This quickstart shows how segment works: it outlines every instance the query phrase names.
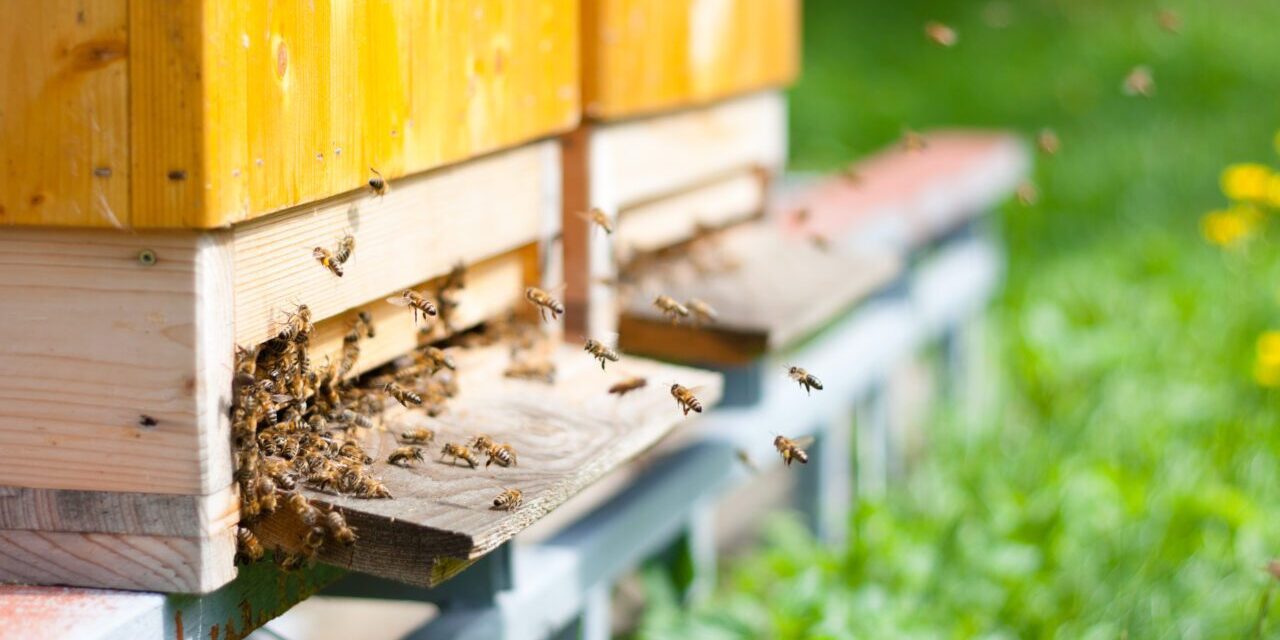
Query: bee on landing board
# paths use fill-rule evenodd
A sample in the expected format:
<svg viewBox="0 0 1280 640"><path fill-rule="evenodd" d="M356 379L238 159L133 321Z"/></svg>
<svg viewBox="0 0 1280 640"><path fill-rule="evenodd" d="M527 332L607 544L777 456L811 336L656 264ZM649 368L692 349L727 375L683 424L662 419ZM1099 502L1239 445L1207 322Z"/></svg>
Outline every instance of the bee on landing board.
<svg viewBox="0 0 1280 640"><path fill-rule="evenodd" d="M464 460L473 469L477 467L479 462L472 450L465 446L452 443L448 443L442 448L441 457L442 460L447 457L451 458L450 465L456 464L457 460Z"/></svg>
<svg viewBox="0 0 1280 640"><path fill-rule="evenodd" d="M613 349L606 346L602 343L593 339L587 339L584 344L584 350L589 353L600 362L602 370L605 370L606 363L610 361L614 362L618 362L620 358L618 353Z"/></svg>
<svg viewBox="0 0 1280 640"><path fill-rule="evenodd" d="M516 489L506 489L500 494L493 499L493 509L500 510L512 511L519 507L522 502L522 492Z"/></svg>
<svg viewBox="0 0 1280 640"><path fill-rule="evenodd" d="M781 455L786 465L789 466L793 460L797 461L803 464L807 464L808 460L808 455L803 447L807 447L814 439L810 437L793 440L779 435L775 437L774 444L775 447Z"/></svg>
<svg viewBox="0 0 1280 640"><path fill-rule="evenodd" d="M495 462L502 467L518 466L518 459L514 448L509 444L504 443L499 445L490 446L486 451L488 458L485 465L487 467Z"/></svg>
<svg viewBox="0 0 1280 640"><path fill-rule="evenodd" d="M373 193L379 196L385 196L390 192L391 188L389 182L384 178L380 172L371 167L370 171L375 175L368 180L368 184Z"/></svg>
<svg viewBox="0 0 1280 640"><path fill-rule="evenodd" d="M800 367L794 366L789 366L788 371L789 377L797 382L801 387L805 389L807 394L811 394L811 389L823 390L823 386L820 380L815 376Z"/></svg>
<svg viewBox="0 0 1280 640"><path fill-rule="evenodd" d="M356 542L357 538L354 530L347 523L343 515L339 512L335 510L326 513L325 523L333 539L344 546L351 546Z"/></svg>
<svg viewBox="0 0 1280 640"><path fill-rule="evenodd" d="M415 429L403 431L400 435L401 442L412 444L424 444L429 443L434 440L435 435L432 430L425 428L417 428Z"/></svg>
<svg viewBox="0 0 1280 640"><path fill-rule="evenodd" d="M398 448L391 453L388 458L388 463L399 466L406 467L410 466L414 462L423 460L422 448L415 446L405 446Z"/></svg>
<svg viewBox="0 0 1280 640"><path fill-rule="evenodd" d="M604 230L606 234L612 234L614 230L612 222L608 215L602 209L593 206L589 211L578 213L580 217Z"/></svg>
<svg viewBox="0 0 1280 640"><path fill-rule="evenodd" d="M494 440L486 434L478 434L468 443L468 447L474 450L482 452L486 452L495 445Z"/></svg>
<svg viewBox="0 0 1280 640"><path fill-rule="evenodd" d="M640 377L632 377L617 383L611 386L608 391L611 394L615 394L621 397L631 392L647 386L647 379Z"/></svg>
<svg viewBox="0 0 1280 640"><path fill-rule="evenodd" d="M315 526L319 519L320 515L318 510L300 493L293 493L288 500L288 505L303 523L308 527Z"/></svg>
<svg viewBox="0 0 1280 640"><path fill-rule="evenodd" d="M411 289L406 289L399 295L386 298L387 302L395 306L408 307L413 309L415 324L418 320L420 312L423 317L438 315L438 310L435 304L420 293Z"/></svg>
<svg viewBox="0 0 1280 640"><path fill-rule="evenodd" d="M531 286L526 289L525 295L526 299L538 309L541 319L546 321L548 312L552 320L556 319L565 312L564 305L558 300L545 291L536 287Z"/></svg>
<svg viewBox="0 0 1280 640"><path fill-rule="evenodd" d="M709 304L697 298L691 298L684 305L693 317L695 326L703 324L710 324L715 322L718 318L718 312Z"/></svg>
<svg viewBox="0 0 1280 640"><path fill-rule="evenodd" d="M657 295L652 304L676 325L681 318L687 318L690 314L689 309L672 298L665 295Z"/></svg>
<svg viewBox="0 0 1280 640"><path fill-rule="evenodd" d="M671 395L675 398L685 416L691 411L698 413L702 413L702 405L690 389L679 384L673 383L670 389Z"/></svg>
<svg viewBox="0 0 1280 640"><path fill-rule="evenodd" d="M237 547L236 560L237 564L247 564L261 559L265 552L259 541L254 533L248 529L243 527L237 527L236 537L237 541Z"/></svg>

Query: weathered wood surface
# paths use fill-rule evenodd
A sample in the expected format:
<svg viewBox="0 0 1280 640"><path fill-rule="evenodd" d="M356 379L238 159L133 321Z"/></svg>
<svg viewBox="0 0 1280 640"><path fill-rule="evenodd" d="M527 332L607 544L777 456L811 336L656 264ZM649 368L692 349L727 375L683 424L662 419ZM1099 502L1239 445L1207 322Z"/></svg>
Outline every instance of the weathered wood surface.
<svg viewBox="0 0 1280 640"><path fill-rule="evenodd" d="M308 304L316 321L386 297L449 271L456 262L474 263L540 240L545 219L558 217L559 154L556 142L542 142L396 182L385 198L362 192L233 227L236 343L244 345L257 344L270 336L298 303ZM353 236L357 245L340 279L321 266L311 254L316 245L332 250L346 233Z"/></svg>
<svg viewBox="0 0 1280 640"><path fill-rule="evenodd" d="M311 3L269 3L252 0L183 0L164 4L110 0L89 2L0 2L0 67L14 71L0 93L0 156L7 163L0 173L0 224L213 228L363 188L373 166L392 180L573 128L579 120L579 4L577 0L510 0L356 3L334 0Z"/></svg>
<svg viewBox="0 0 1280 640"><path fill-rule="evenodd" d="M94 533L123 533L150 536L199 537L219 534L234 525L238 518L238 499L233 488L229 486L223 490L206 496L165 495L161 494L38 489L10 487L0 487L0 529Z"/></svg>
<svg viewBox="0 0 1280 640"><path fill-rule="evenodd" d="M226 417L231 375L231 293L226 235L167 232L133 234L111 231L73 231L54 229L9 229L0 233L0 369L0 486L199 495L214 494L230 485L229 425ZM143 249L154 252L156 263L146 267L137 257ZM143 415L156 419L154 427L142 424Z"/></svg>
<svg viewBox="0 0 1280 640"><path fill-rule="evenodd" d="M671 360L709 364L744 364L768 352L782 350L811 334L890 282L901 270L901 259L890 254L852 253L823 250L804 242L782 238L777 225L766 220L737 227L707 239L702 247L691 248L690 255L665 258L635 270L636 292L626 300L619 341L624 350ZM683 303L693 297L707 302L720 316L714 323L696 327L689 318L675 325L651 304L657 294L665 294Z"/></svg>
<svg viewBox="0 0 1280 640"><path fill-rule="evenodd" d="M509 360L504 346L472 349L457 355L461 394L450 403L448 412L435 420L415 412L392 411L385 421L391 431L371 433L367 452L378 459L373 468L396 497L389 500L364 500L308 491L310 499L340 508L361 538L353 548L324 548L320 560L342 567L422 586L435 584L497 547L609 471L654 444L685 418L668 390L673 381L695 388L706 409L721 397L721 380L717 374L625 357L602 373L596 361L578 348L566 345L553 353L559 371L554 386L502 377ZM473 469L440 461L440 449L444 442L465 443L480 432L516 447L520 461L516 467L483 466ZM426 450L427 460L407 469L386 465L386 455L398 445L395 434L408 426L427 426L437 431L436 442ZM262 538L289 547L296 544L299 533L287 515L261 524ZM622 398L606 393L609 386L625 375L647 376L650 385ZM492 499L507 487L523 491L524 504L514 512L491 510Z"/></svg>
<svg viewBox="0 0 1280 640"><path fill-rule="evenodd" d="M857 178L829 177L780 199L777 210L788 217L784 227L793 235L821 234L836 244L852 246L894 246L909 248L923 245L970 219L979 216L1011 194L1029 172L1030 160L1026 145L1012 135L996 132L954 130L923 133L926 146L919 150L908 150L897 144L851 166ZM801 209L808 210L808 220L800 225L790 214Z"/></svg>
<svg viewBox="0 0 1280 640"><path fill-rule="evenodd" d="M665 198L636 205L620 212L612 242L619 261L624 263L637 252L650 252L666 248L691 239L702 229L723 227L764 213L768 177L762 171L745 171Z"/></svg>
<svg viewBox="0 0 1280 640"><path fill-rule="evenodd" d="M706 102L743 92L786 84L794 78L799 67L800 0L583 0L583 107L592 118L613 119Z"/></svg>

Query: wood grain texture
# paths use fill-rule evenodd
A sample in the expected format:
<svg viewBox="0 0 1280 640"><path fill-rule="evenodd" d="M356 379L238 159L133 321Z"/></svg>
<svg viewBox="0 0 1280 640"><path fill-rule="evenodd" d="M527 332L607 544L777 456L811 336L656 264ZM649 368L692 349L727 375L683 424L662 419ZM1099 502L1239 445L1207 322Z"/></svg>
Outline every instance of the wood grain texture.
<svg viewBox="0 0 1280 640"><path fill-rule="evenodd" d="M234 529L226 529L207 538L0 530L0 581L30 584L50 584L189 593L205 593L224 585L236 576L233 560L235 550Z"/></svg>
<svg viewBox="0 0 1280 640"><path fill-rule="evenodd" d="M234 227L235 342L245 345L261 343L300 302L309 305L316 321L391 295L449 271L458 260L471 264L539 240L548 207L559 208L558 183L558 154L555 142L541 142L393 183L391 193L382 198L365 191ZM311 256L314 246L333 248L347 232L356 239L356 248L341 278L334 276Z"/></svg>
<svg viewBox="0 0 1280 640"><path fill-rule="evenodd" d="M799 60L799 0L583 0L583 99L586 113L596 119L614 119L707 102L730 95L787 84L797 75Z"/></svg>
<svg viewBox="0 0 1280 640"><path fill-rule="evenodd" d="M0 529L89 533L124 534L193 538L213 536L235 525L238 519L238 498L230 486L223 490L206 496L160 495L148 493L129 493L94 491L59 490L0 487Z"/></svg>
<svg viewBox="0 0 1280 640"><path fill-rule="evenodd" d="M503 378L508 359L505 348L496 345L458 354L461 394L451 402L449 412L435 420L415 412L394 411L385 418L392 431L369 434L367 451L378 459L373 472L381 476L396 497L389 500L363 500L307 491L309 498L340 508L361 538L353 548L322 550L321 560L334 565L427 587L451 575L466 563L494 549L612 469L646 449L685 419L668 390L672 381L694 387L707 409L719 399L722 389L719 375L627 357L604 374L588 354L567 345L554 353L559 371L555 386ZM468 468L439 461L439 449L445 441L461 443L481 432L514 445L519 455L519 466ZM386 465L385 457L397 444L394 433L409 426L428 426L438 433L425 461L407 469ZM296 522L264 520L261 537L288 547L297 543ZM650 385L621 399L607 393L607 387L625 374L647 376ZM513 513L491 510L492 499L506 487L521 489L524 504Z"/></svg>
<svg viewBox="0 0 1280 640"><path fill-rule="evenodd" d="M889 254L827 252L802 242L782 238L778 226L767 221L744 224L715 236L712 244L699 250L714 260L737 267L700 272L698 256L678 256L654 262L635 273L638 293L624 303L624 324L619 343L626 351L683 362L733 365L745 363L769 351L783 350L818 330L891 281L901 270L901 259ZM716 323L698 328L670 323L651 303L660 292L682 302L695 297L708 303L720 314Z"/></svg>
<svg viewBox="0 0 1280 640"><path fill-rule="evenodd" d="M35 488L209 495L230 485L229 427L226 417L231 371L230 279L225 235L172 232L132 234L110 231L71 231L55 229L10 229L0 235L0 349L0 485ZM158 262L145 267L137 257L143 249L154 251ZM156 418L156 426L141 425L143 414Z"/></svg>
<svg viewBox="0 0 1280 640"><path fill-rule="evenodd" d="M624 263L637 252L652 252L682 243L693 238L701 228L719 228L763 214L765 206L766 179L759 171L744 171L661 199L643 203L620 212L613 240L619 262Z"/></svg>
<svg viewBox="0 0 1280 640"><path fill-rule="evenodd" d="M127 4L124 0L53 0L49 2L0 2L0 69L4 69L4 81L0 88L0 224L42 224L54 219L69 225L107 226L129 212L130 157L127 53L130 49Z"/></svg>

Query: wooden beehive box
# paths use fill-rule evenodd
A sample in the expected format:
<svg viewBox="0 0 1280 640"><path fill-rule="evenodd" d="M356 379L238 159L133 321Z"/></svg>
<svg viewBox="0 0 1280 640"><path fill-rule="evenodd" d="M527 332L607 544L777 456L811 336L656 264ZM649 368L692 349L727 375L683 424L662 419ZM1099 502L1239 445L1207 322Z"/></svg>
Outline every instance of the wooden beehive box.
<svg viewBox="0 0 1280 640"><path fill-rule="evenodd" d="M0 225L0 369L0 581L207 593L231 579L240 500L234 487L229 418L235 345L256 345L273 336L299 304L307 304L316 323L312 357L337 359L349 321L360 309L372 315L378 335L364 342L355 375L416 347L422 338L412 315L384 299L441 277L460 261L469 271L453 326L459 332L522 307L524 287L560 282L561 152L555 136L578 123L578 3L571 0L274 5L250 2L59 2L0 5L0 66L25 70L0 95ZM328 560L419 583L432 583L489 550L617 462L652 444L683 417L657 381L676 378L706 387L704 403L719 397L717 376L637 361L634 370L655 379L649 395L611 404L605 385L586 398L589 372L558 351L565 373L550 393L564 414L532 429L548 439L521 440L529 474L480 474L465 487L477 493L502 483L526 489L527 507L510 515L449 501L448 485L397 476L387 483L401 497L363 513L357 503L340 505L366 534L350 558ZM526 416L533 410L524 397L547 394L501 378L493 357L466 356L479 363L443 433L478 429L466 416ZM357 244L341 278L329 273L311 254L349 234ZM395 574L382 559L416 536L426 542ZM544 460L563 441L581 442L573 468ZM366 185L373 167L390 181L391 191L378 196ZM528 419L485 424L497 436L528 426ZM432 535L452 541L432 547Z"/></svg>

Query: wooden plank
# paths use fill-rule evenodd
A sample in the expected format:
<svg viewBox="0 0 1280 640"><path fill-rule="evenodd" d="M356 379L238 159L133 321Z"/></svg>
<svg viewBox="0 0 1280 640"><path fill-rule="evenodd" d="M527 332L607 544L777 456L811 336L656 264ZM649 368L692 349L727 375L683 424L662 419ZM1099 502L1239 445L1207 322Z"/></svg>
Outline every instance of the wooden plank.
<svg viewBox="0 0 1280 640"><path fill-rule="evenodd" d="M624 263L637 252L650 252L676 245L691 239L703 228L719 228L762 214L764 210L766 179L758 171L746 171L661 199L640 204L620 212L612 240L620 262Z"/></svg>
<svg viewBox="0 0 1280 640"><path fill-rule="evenodd" d="M0 582L8 582L200 593L211 591L233 579L237 573L233 561L235 550L235 529L227 528L206 538L10 530L0 530Z"/></svg>
<svg viewBox="0 0 1280 640"><path fill-rule="evenodd" d="M910 248L921 246L985 212L1012 193L1030 169L1030 155L1024 143L1007 133L984 131L947 130L924 133L925 148L909 152L897 144L851 166L858 178L829 177L780 199L777 210L784 215L804 208L809 214L803 225L792 218L783 223L787 233L798 236L821 234L834 243L850 246L891 246Z"/></svg>
<svg viewBox="0 0 1280 640"><path fill-rule="evenodd" d="M0 487L0 529L172 537L199 538L217 535L234 526L239 517L239 498L229 485L225 490L205 496L160 495L149 493L130 493Z"/></svg>
<svg viewBox="0 0 1280 640"><path fill-rule="evenodd" d="M715 403L722 393L719 375L626 357L612 367L619 372L648 377L650 385L621 399L606 392L617 376L600 372L595 361L577 348L565 346L554 353L559 375L554 385L507 379L501 374L509 362L505 347L494 345L457 354L461 392L443 416L433 420L417 413L391 412L386 419L392 431L371 433L365 449L378 460L373 466L395 497L389 500L363 500L307 491L308 498L341 508L361 538L353 548L322 549L320 560L334 565L422 586L432 586L501 544L613 468L646 449L684 420L668 388L672 381L696 388L705 408ZM518 467L482 467L475 470L438 461L442 442L463 442L481 431L514 446L520 455ZM397 445L395 433L409 425L426 425L438 431L427 461L407 470L385 464L386 454ZM300 536L288 514L262 521L260 536L270 543L294 549ZM523 506L511 513L490 509L491 500L506 487L519 488L524 494Z"/></svg>
<svg viewBox="0 0 1280 640"><path fill-rule="evenodd" d="M777 225L761 221L736 227L707 240L713 244L692 251L710 257L680 256L662 259L635 271L639 293L626 302L620 344L625 351L683 362L742 364L768 352L782 350L813 333L891 281L901 271L900 259L886 254L852 254L823 251L806 243L778 239ZM687 320L681 326L670 323L651 303L660 292L682 302L692 298L704 300L720 314L713 324L694 329ZM727 265L707 271L696 266L705 260Z"/></svg>
<svg viewBox="0 0 1280 640"><path fill-rule="evenodd" d="M799 53L799 0L583 0L583 98L586 112L594 118L613 119L706 102L749 91L788 84L797 74Z"/></svg>
<svg viewBox="0 0 1280 640"><path fill-rule="evenodd" d="M300 303L307 304L318 321L366 303L386 297L449 271L456 262L473 263L539 240L548 207L558 208L558 198L547 190L557 189L559 165L557 143L542 142L394 183L391 193L380 198L365 191L234 227L235 301L236 343L257 344L271 335L280 321ZM317 246L332 248L348 232L356 239L356 248L340 279L317 263L311 252Z"/></svg>
<svg viewBox="0 0 1280 640"><path fill-rule="evenodd" d="M77 0L55 0L48 2L0 2L0 69L5 69L5 81L0 91L0 224L40 224L57 219L64 224L106 226L117 220L128 222L130 173L127 54L129 45L127 2L111 0L88 3Z"/></svg>
<svg viewBox="0 0 1280 640"><path fill-rule="evenodd" d="M53 229L11 229L0 235L0 356L0 485L35 488L207 495L224 489L231 483L228 418L231 368L231 298L228 249L226 235L171 232L132 234L110 231L72 231ZM138 256L145 249L157 258L152 266L143 265ZM154 427L142 423L143 415L156 419Z"/></svg>

